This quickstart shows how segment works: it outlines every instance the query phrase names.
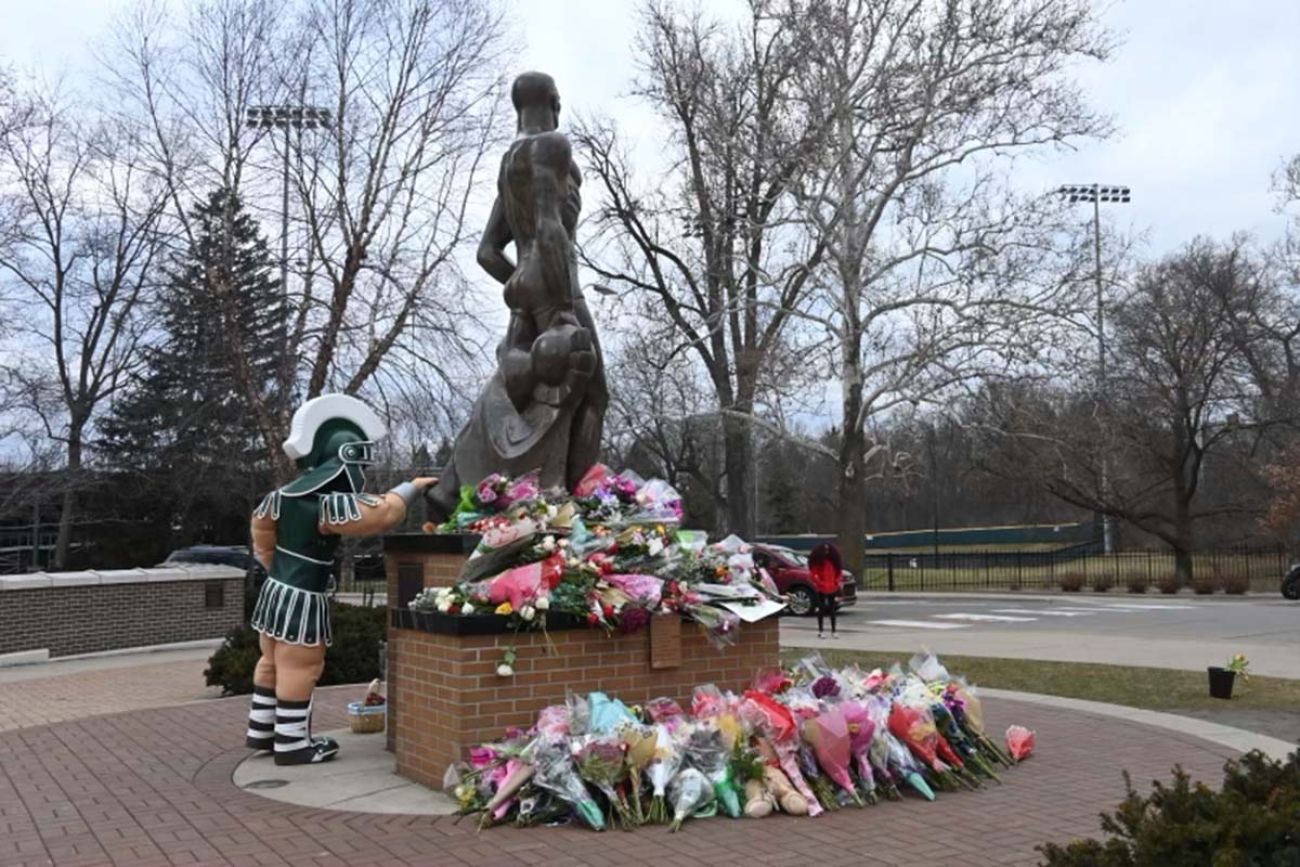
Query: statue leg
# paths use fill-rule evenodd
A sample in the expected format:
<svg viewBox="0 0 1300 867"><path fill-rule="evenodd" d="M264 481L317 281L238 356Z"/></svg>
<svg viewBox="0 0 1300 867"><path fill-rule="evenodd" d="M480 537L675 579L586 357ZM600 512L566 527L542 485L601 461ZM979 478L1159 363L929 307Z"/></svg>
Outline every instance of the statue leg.
<svg viewBox="0 0 1300 867"><path fill-rule="evenodd" d="M276 642L274 660L276 674L275 760L277 765L291 765L324 762L334 758L338 751L338 744L330 738L312 738L310 730L311 703L313 690L324 668L325 647L323 643L312 645L299 645Z"/></svg>
<svg viewBox="0 0 1300 867"><path fill-rule="evenodd" d="M260 638L261 655L254 669L253 682L253 694L251 699L246 740L247 748L270 752L274 746L274 728L276 709L276 673L274 658L276 641L263 633Z"/></svg>

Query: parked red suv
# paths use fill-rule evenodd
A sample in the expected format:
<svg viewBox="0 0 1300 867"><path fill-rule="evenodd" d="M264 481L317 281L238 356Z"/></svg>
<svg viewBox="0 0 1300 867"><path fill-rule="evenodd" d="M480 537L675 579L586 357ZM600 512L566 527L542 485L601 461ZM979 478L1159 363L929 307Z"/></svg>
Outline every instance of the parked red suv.
<svg viewBox="0 0 1300 867"><path fill-rule="evenodd" d="M753 549L754 564L767 570L781 592L787 596L789 613L802 616L812 613L815 592L813 588L806 555L786 547L762 544L754 544ZM857 592L856 579L851 573L844 571L842 585L838 598L838 607L842 609L855 604Z"/></svg>

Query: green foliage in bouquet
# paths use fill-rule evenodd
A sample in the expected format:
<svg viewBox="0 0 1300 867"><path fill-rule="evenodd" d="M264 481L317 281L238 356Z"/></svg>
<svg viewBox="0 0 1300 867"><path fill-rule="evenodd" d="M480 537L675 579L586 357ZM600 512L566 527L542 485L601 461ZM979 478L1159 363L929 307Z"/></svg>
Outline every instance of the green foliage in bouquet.
<svg viewBox="0 0 1300 867"><path fill-rule="evenodd" d="M1093 839L1075 842L1063 847L1051 843L1039 847L1047 867L1141 867L1146 864L1167 867L1244 867L1300 864L1300 751L1291 754L1285 762L1274 761L1254 750L1239 761L1227 762L1222 790L1216 792L1202 783L1194 784L1181 767L1175 767L1173 784L1154 782L1151 796L1143 798L1134 790L1126 773L1127 796L1113 814L1103 814L1101 827L1110 837L1104 843Z"/></svg>
<svg viewBox="0 0 1300 867"><path fill-rule="evenodd" d="M325 685L365 682L379 676L379 645L385 634L385 609L334 603L331 608L333 642L327 651L324 671L318 684ZM244 624L231 630L211 657L204 673L207 686L221 686L223 695L251 694L253 671L260 656L259 634Z"/></svg>

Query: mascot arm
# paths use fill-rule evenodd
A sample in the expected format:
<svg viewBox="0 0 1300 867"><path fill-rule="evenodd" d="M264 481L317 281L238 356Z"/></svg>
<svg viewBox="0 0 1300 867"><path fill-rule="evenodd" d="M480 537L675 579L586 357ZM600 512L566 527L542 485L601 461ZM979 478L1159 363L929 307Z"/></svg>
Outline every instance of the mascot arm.
<svg viewBox="0 0 1300 867"><path fill-rule="evenodd" d="M363 536L379 534L392 529L404 520L407 510L406 501L400 496L392 492L379 496L367 494L333 493L322 496L318 528L322 533L346 536Z"/></svg>
<svg viewBox="0 0 1300 867"><path fill-rule="evenodd" d="M277 541L277 523L280 516L281 494L277 489L266 496L253 513L250 524L250 536L252 552L255 558L264 568L269 570Z"/></svg>

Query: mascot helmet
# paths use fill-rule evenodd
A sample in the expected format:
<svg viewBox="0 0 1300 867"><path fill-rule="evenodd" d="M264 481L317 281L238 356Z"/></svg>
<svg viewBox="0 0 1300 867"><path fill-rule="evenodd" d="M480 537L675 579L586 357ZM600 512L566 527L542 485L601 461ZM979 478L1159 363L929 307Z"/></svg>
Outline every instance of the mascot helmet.
<svg viewBox="0 0 1300 867"><path fill-rule="evenodd" d="M319 490L342 475L352 491L360 491L364 484L363 466L374 462L373 444L386 435L386 428L377 415L366 404L354 397L342 394L326 394L308 401L294 413L288 437L283 444L284 451L305 472L283 490L285 494L300 495Z"/></svg>

